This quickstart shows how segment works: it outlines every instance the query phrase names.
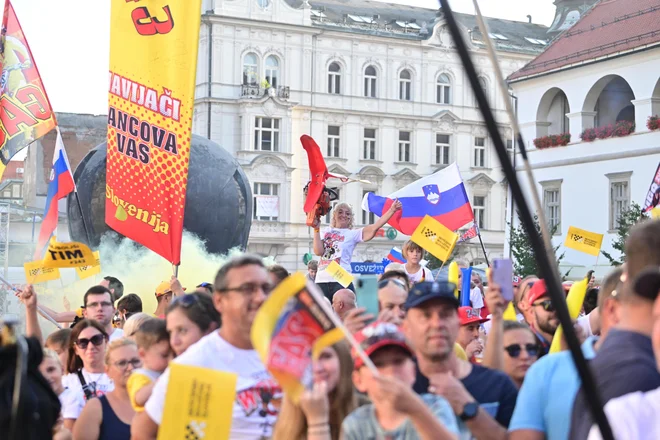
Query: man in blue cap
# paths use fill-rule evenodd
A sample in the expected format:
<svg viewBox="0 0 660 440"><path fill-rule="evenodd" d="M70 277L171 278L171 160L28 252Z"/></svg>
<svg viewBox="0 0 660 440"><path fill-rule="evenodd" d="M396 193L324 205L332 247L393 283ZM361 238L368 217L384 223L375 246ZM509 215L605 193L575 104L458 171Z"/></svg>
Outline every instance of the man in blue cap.
<svg viewBox="0 0 660 440"><path fill-rule="evenodd" d="M504 373L467 362L457 358L454 349L460 325L458 313L459 302L454 295L455 284L440 282L423 282L415 285L410 291L405 305L406 315L402 328L416 355L418 366L417 378L414 388L417 393L429 392L443 396L449 401L458 419L462 433L467 433L477 439L505 439L507 428L515 406L517 395L517 388Z"/></svg>

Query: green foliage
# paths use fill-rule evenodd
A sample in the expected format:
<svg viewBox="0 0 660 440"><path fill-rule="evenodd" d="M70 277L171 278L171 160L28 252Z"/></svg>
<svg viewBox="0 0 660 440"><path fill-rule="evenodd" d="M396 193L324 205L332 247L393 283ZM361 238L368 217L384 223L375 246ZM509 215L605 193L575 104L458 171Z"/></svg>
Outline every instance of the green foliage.
<svg viewBox="0 0 660 440"><path fill-rule="evenodd" d="M609 262L611 265L616 267L621 265L626 261L625 248L625 241L631 228L637 223L645 220L649 218L648 214L644 213L641 206L638 204L633 202L629 208L624 211L620 216L616 230L616 239L611 246L621 255L618 259L613 257L610 253L603 251L600 252Z"/></svg>
<svg viewBox="0 0 660 440"><path fill-rule="evenodd" d="M517 227L513 227L509 224L511 231L509 241L513 259L514 273L522 277L530 275L540 275L540 270L527 233L524 227L520 223ZM538 216L534 214L534 225L538 234L541 235L541 231ZM557 266L563 260L565 253L562 253L556 260ZM558 224L549 230L552 236L554 235L559 226ZM554 254L557 255L559 245L554 248ZM563 278L565 278L570 274L570 270L564 274Z"/></svg>
<svg viewBox="0 0 660 440"><path fill-rule="evenodd" d="M443 261L438 259L433 255L427 252L425 256L425 258L428 262L427 266L426 267L431 270L439 269L439 268L443 266ZM454 258L453 257L449 257L449 259L445 262L445 266L447 266L452 262Z"/></svg>

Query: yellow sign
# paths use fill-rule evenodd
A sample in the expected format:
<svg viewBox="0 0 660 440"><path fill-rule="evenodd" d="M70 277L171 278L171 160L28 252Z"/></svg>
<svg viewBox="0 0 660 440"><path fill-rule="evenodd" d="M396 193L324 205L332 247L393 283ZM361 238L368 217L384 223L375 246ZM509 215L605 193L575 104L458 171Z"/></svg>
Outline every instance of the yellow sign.
<svg viewBox="0 0 660 440"><path fill-rule="evenodd" d="M595 256L599 255L602 244L603 234L598 234L570 226L568 231L564 246L582 252Z"/></svg>
<svg viewBox="0 0 660 440"><path fill-rule="evenodd" d="M653 219L657 219L660 218L660 207L656 207L651 210L651 215ZM1 177L1 173L0 175Z"/></svg>
<svg viewBox="0 0 660 440"><path fill-rule="evenodd" d="M158 435L158 440L181 439L201 439L205 438L222 440L230 438L234 402L236 397L237 375L205 368L171 363L169 367L170 373L163 415Z"/></svg>
<svg viewBox="0 0 660 440"><path fill-rule="evenodd" d="M427 215L421 222L411 237L411 240L433 255L441 261L446 261L450 256L458 240L458 235L443 225L433 218Z"/></svg>
<svg viewBox="0 0 660 440"><path fill-rule="evenodd" d="M350 285L354 278L350 273L349 273L334 260L324 271L333 277L333 279L345 288Z"/></svg>
<svg viewBox="0 0 660 440"><path fill-rule="evenodd" d="M55 268L50 268L44 267L43 261L32 261L24 264L24 268L25 272L26 280L28 284L36 284L52 280L60 279L60 274L59 269Z"/></svg>
<svg viewBox="0 0 660 440"><path fill-rule="evenodd" d="M95 263L93 265L89 266L76 267L76 271L78 275L81 280L98 274L101 272L100 259L100 252L96 250L93 254L95 259Z"/></svg>
<svg viewBox="0 0 660 440"><path fill-rule="evenodd" d="M86 266L92 266L96 264L96 257L88 246L82 243L75 242L63 243L59 243L55 241L55 236L48 245L43 262L44 267L55 268L72 268Z"/></svg>

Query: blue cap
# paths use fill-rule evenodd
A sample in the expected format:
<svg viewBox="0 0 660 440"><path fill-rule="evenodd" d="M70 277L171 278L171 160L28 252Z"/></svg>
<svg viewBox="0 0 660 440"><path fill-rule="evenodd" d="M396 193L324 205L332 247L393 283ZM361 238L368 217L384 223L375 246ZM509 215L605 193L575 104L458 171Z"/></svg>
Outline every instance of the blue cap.
<svg viewBox="0 0 660 440"><path fill-rule="evenodd" d="M459 305L459 302L454 293L456 287L454 283L444 282L422 282L416 284L411 288L404 306L406 310L413 308L419 307L428 301L438 299L445 300L449 302L458 309Z"/></svg>

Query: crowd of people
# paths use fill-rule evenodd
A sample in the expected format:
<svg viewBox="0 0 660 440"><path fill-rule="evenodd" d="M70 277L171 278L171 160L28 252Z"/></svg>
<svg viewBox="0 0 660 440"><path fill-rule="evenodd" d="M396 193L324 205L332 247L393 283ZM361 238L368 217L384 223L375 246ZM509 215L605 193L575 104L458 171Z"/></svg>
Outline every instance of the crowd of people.
<svg viewBox="0 0 660 440"><path fill-rule="evenodd" d="M504 320L504 313L509 304L502 296L502 286L473 274L468 306L460 306L453 283L436 281L422 263L424 250L411 241L403 246L405 265L389 265L377 283L379 311L375 317L359 306L353 285L343 288L325 271L333 260L349 270L354 245L373 238L374 228L352 229L353 210L340 204L334 209L331 227L314 233L314 251L321 258L308 264L309 285L317 285L374 369L344 340L324 349L313 361L314 386L294 402L280 387L251 343L250 331L257 312L276 286L290 275L282 266L265 267L261 257L244 254L228 261L218 270L213 283L203 282L190 294L175 277L153 289L159 305L153 313L143 311L139 294L123 295L124 285L112 276L85 292L82 310L61 313L48 309L58 321L75 323L69 328L54 332L44 340L37 318L37 296L32 286L25 287L19 295L26 308L26 333L44 343L44 357L39 369L61 401L60 421L56 429L57 439L157 439L167 397L171 363L235 373L238 377L231 424L231 439L319 440L358 439L601 439L569 351L548 353L559 324L557 312L541 274L511 280L518 321ZM600 280L592 279L585 308L574 324L594 376L616 439L660 439L660 381L660 281L660 220L647 220L632 228L625 244L626 263ZM381 220L401 209L396 203Z"/></svg>

